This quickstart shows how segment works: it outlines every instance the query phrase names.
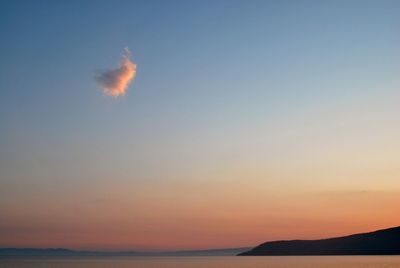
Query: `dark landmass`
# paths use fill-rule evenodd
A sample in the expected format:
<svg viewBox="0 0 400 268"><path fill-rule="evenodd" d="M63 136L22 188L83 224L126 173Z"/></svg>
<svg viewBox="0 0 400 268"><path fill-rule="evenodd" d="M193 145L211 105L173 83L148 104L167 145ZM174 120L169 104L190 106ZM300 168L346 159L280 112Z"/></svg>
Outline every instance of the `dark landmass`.
<svg viewBox="0 0 400 268"><path fill-rule="evenodd" d="M60 248L0 248L0 256L234 256L241 252L243 252L252 249L247 247L245 248L238 248L218 249L196 250L175 251L157 252L147 252L125 251L83 251Z"/></svg>
<svg viewBox="0 0 400 268"><path fill-rule="evenodd" d="M270 256L311 255L400 255L400 226L397 227L366 233L357 234L341 237L316 240L300 240L278 241L266 242L248 251L238 254L238 256Z"/></svg>

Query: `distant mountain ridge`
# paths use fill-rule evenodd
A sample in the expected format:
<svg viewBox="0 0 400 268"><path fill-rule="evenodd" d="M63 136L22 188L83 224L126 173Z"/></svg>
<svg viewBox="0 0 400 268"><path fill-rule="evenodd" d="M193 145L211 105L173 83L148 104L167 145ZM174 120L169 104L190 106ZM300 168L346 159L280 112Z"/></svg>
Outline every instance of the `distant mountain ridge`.
<svg viewBox="0 0 400 268"><path fill-rule="evenodd" d="M273 241L264 243L254 248L245 247L239 248L196 250L169 251L157 252L123 251L84 251L61 248L0 248L0 257L3 256L232 256L236 255L241 256L259 256L324 255L400 255L400 226L366 233L355 234L341 237L313 240L295 240Z"/></svg>
<svg viewBox="0 0 400 268"><path fill-rule="evenodd" d="M373 232L356 234L340 237L315 240L296 240L274 241L264 243L248 251L238 254L238 256L279 256L302 255L400 255L400 226L387 229L379 230Z"/></svg>
<svg viewBox="0 0 400 268"><path fill-rule="evenodd" d="M86 251L74 250L62 248L0 248L0 256L234 256L241 252L246 251L252 249L249 247L244 247L242 248L211 249L201 250L193 250L171 251L150 252L128 251Z"/></svg>

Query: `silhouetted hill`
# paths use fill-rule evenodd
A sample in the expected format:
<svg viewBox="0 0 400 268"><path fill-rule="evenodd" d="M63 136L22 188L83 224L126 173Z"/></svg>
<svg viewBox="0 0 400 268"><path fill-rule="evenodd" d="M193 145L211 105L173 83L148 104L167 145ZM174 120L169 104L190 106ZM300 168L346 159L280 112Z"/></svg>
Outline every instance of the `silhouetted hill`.
<svg viewBox="0 0 400 268"><path fill-rule="evenodd" d="M400 226L388 229L380 230L368 233L357 234L341 237L316 240L301 240L279 241L266 242L256 247L249 251L238 254L240 256L261 256L274 255L278 256L297 255L396 255L400 254Z"/></svg>

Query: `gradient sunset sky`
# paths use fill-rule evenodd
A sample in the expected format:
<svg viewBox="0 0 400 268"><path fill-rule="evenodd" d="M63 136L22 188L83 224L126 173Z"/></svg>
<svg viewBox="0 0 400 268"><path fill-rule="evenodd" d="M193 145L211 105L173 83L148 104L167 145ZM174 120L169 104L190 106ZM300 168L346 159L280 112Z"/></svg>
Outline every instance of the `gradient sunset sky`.
<svg viewBox="0 0 400 268"><path fill-rule="evenodd" d="M252 246L268 240L327 237L400 225L400 1L376 0L235 1L19 1L1 0L0 8L0 247L61 247L83 249L171 250ZM94 79L99 72L118 67L125 47L129 47L137 73L126 94L115 98L105 95Z"/></svg>

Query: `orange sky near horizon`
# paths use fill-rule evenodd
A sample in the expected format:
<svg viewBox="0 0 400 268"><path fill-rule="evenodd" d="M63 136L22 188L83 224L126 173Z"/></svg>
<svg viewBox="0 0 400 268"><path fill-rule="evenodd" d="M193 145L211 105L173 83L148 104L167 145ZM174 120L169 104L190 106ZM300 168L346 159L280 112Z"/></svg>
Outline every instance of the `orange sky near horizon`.
<svg viewBox="0 0 400 268"><path fill-rule="evenodd" d="M286 122L280 121L281 129L264 131L258 126L245 132L237 132L229 137L205 137L197 140L201 144L188 144L186 139L176 139L180 146L166 147L167 151L154 156L151 149L139 151L149 157L147 161L157 166L157 170L147 166L144 173L139 166L129 166L131 148L113 149L114 161L112 166L98 166L100 154L95 153L88 158L67 159L69 163L78 168L74 169L58 161L63 157L62 153L51 152L51 159L45 154L34 156L37 163L31 162L17 172L11 164L8 169L21 176L28 176L36 179L31 181L9 180L5 186L9 189L1 194L0 247L63 247L80 249L135 250L165 250L219 248L253 246L266 241L280 239L314 239L375 230L399 225L400 219L398 208L400 201L399 169L400 143L398 139L400 129L394 128L389 132L384 126L398 115L390 113L395 107L385 100L385 107L377 105L378 98L354 114L342 109L340 113L327 107L321 117L332 119L320 122L316 117L312 128L300 121L286 124L294 129L285 129ZM373 114L379 109L381 116L373 120L362 120L361 114ZM142 179L132 179L137 172L141 172ZM43 170L42 163L53 163ZM78 179L83 175L88 177L84 180ZM89 144L87 148L97 148ZM362 132L369 134L361 136Z"/></svg>
<svg viewBox="0 0 400 268"><path fill-rule="evenodd" d="M213 186L199 182L198 185L162 185L150 191L155 185L149 185L139 190L98 189L85 197L80 196L78 200L86 200L77 204L75 200L77 196L59 198L55 192L50 205L47 199L35 202L34 207L28 205L31 201L17 207L9 205L9 210L2 210L9 217L0 223L1 236L0 247L64 247L82 249L96 249L119 250L127 249L148 250L202 249L211 248L253 246L265 241L284 239L311 239L350 234L395 226L400 222L400 217L397 212L400 199L400 191L334 191L301 193L281 191L271 184L271 194L265 195L266 190L258 186L233 183L228 187L222 186ZM193 187L197 188L195 192L189 190Z"/></svg>

